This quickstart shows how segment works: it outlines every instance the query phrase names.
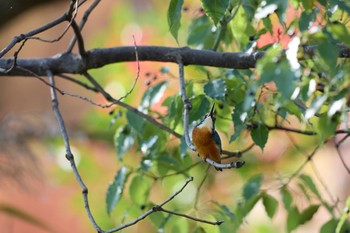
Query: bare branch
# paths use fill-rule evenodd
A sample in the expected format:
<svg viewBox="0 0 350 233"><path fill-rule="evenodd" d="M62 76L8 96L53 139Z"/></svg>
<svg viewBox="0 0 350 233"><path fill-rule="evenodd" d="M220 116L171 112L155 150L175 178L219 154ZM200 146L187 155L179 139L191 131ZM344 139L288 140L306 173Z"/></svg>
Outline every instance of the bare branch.
<svg viewBox="0 0 350 233"><path fill-rule="evenodd" d="M178 63L178 57L180 57L184 65L194 65L241 69L255 68L256 61L264 56L265 52L256 52L251 54L240 52L217 52L209 50L203 50L191 49L187 47L181 48L154 46L138 46L138 57L139 61L169 62ZM87 51L86 63L79 55L69 53L59 54L53 57L32 59L18 59L17 64L41 76L46 76L46 70L42 68L43 64L47 66L55 74L69 73L72 74L82 74L88 70L97 68L114 63L136 61L135 55L135 50L134 46L128 46L124 47L119 47L95 49ZM5 74L2 70L7 70L13 63L13 59L0 59L0 76L26 76L30 75L22 70L14 68L11 72ZM350 57L350 55L346 52L350 49L346 47L339 47L341 50L341 56L345 57ZM316 50L317 46L313 46L308 51L312 51Z"/></svg>
<svg viewBox="0 0 350 233"><path fill-rule="evenodd" d="M79 52L83 59L85 59L87 55L84 44L83 36L82 35L79 27L74 19L71 21L71 25L77 39Z"/></svg>
<svg viewBox="0 0 350 233"><path fill-rule="evenodd" d="M79 29L81 32L83 28L88 19L88 18L91 13L99 3L101 1L99 0L95 0L91 5L85 12L83 17L79 25ZM66 52L69 53L71 53L74 46L77 40L77 38L75 35L70 42L70 43Z"/></svg>
<svg viewBox="0 0 350 233"><path fill-rule="evenodd" d="M25 34L22 34L15 37L12 40L5 48L0 51L0 58L2 57L14 47L15 45L23 40L31 38L34 39L41 39L33 36L40 33L45 31L65 21L67 21L67 16L71 15L74 10L76 0L73 1L71 1L69 9L65 14L43 26L33 30ZM69 27L67 27L59 38L63 37L68 28ZM44 72L43 73L39 75L44 76ZM48 41L46 42L50 42L52 41ZM41 40L44 41L46 40Z"/></svg>
<svg viewBox="0 0 350 233"><path fill-rule="evenodd" d="M179 57L178 60L179 73L180 93L184 106L183 118L184 124L184 137L187 145L192 151L196 151L196 149L191 140L189 134L189 111L191 110L192 106L191 102L188 98L186 94L185 84L184 77L184 65L181 57Z"/></svg>
<svg viewBox="0 0 350 233"><path fill-rule="evenodd" d="M47 70L47 74L49 78L51 87L51 93L52 107L55 115L58 122L61 133L62 136L64 141L66 152L66 157L70 164L77 181L80 184L84 201L84 206L86 210L88 216L95 229L99 232L103 232L102 230L97 224L92 214L89 206L88 195L88 190L79 173L75 163L74 157L71 151L68 133L67 133L63 118L61 114L59 109L59 105L56 93L54 78L54 77L53 73L49 70Z"/></svg>
<svg viewBox="0 0 350 233"><path fill-rule="evenodd" d="M184 185L176 192L166 200L162 203L159 205L155 206L146 212L142 215L138 217L134 220L130 222L117 227L109 230L105 232L108 233L115 232L128 227L134 225L140 221L144 219L151 214L158 211L163 211L162 207L173 199L184 190L187 185L192 181L193 181L193 177L189 177L186 181ZM171 214L175 214L181 216L179 213L174 212ZM182 216L188 218L190 217L186 215L185 215ZM204 221L206 220L202 220L202 222Z"/></svg>

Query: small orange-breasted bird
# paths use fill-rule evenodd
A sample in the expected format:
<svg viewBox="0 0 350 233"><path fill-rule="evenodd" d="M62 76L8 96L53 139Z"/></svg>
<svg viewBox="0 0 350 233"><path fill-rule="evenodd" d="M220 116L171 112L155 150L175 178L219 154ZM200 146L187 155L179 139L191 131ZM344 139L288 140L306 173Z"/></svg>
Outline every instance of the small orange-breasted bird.
<svg viewBox="0 0 350 233"><path fill-rule="evenodd" d="M192 132L192 139L193 143L197 150L199 156L200 156L204 159L209 158L217 163L221 163L221 155L222 151L221 140L215 128L215 121L216 119L214 114L215 106L215 102L212 107L210 112L206 114L202 120L196 125ZM215 168L218 170L223 170L219 168Z"/></svg>

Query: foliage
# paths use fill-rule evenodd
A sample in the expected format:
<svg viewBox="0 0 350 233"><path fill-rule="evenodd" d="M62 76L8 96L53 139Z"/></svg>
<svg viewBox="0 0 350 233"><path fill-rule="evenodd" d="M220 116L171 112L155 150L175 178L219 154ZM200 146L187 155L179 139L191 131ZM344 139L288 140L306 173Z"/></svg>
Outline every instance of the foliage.
<svg viewBox="0 0 350 233"><path fill-rule="evenodd" d="M170 0L161 17L167 18L168 30L176 44L201 50L208 49L219 52L224 58L226 53L239 51L242 57L248 54L263 54L256 62L254 69L227 69L215 67L186 67L183 90L179 83L176 67L146 65L146 85L140 88L140 69L129 93L114 101L101 90L107 100L125 108L116 112L111 111L110 128L114 130L113 144L115 148L117 165L116 173L106 192L105 205L110 223L123 223L137 219L145 219L150 212L148 223L153 231L176 232L233 232L257 230L262 221L258 208L263 208L269 223L266 231L274 232L282 231L291 232L309 223L316 224L321 232L341 232L349 229L348 222L350 199L338 203L320 177L313 161L318 148L331 146L328 142L336 136L345 134L344 138L334 144L340 156L340 146L350 134L348 124L350 72L348 59L339 57L341 46L350 46L350 34L348 30L350 7L348 2L340 0L325 1L287 0L258 1L254 0L208 0L194 1ZM216 128L223 142L222 163L230 164L239 158L246 162L242 168L216 172L190 151L184 136L188 127L192 128L210 109L212 103L216 103ZM106 77L109 71L114 74L128 73L128 68L113 67L108 71L95 71L98 75ZM322 224L313 221L321 209L329 215L330 219ZM190 103L189 125L184 124L186 100ZM188 176L194 176L194 182L186 187L181 185ZM128 11L123 8L114 15L126 16ZM101 86L107 86L112 81L102 77ZM94 117L86 121L94 125L100 118ZM313 175L304 167L309 164L313 165ZM276 215L284 215L284 221L277 222ZM158 28L165 27L155 19ZM247 220L258 218L257 224ZM118 17L112 24L121 23ZM174 193L167 202L163 199ZM34 219L28 219L36 224L41 224ZM343 212L339 211L339 206L346 208ZM134 50L137 56L137 44ZM166 207L160 206L161 201Z"/></svg>
<svg viewBox="0 0 350 233"><path fill-rule="evenodd" d="M341 21L341 16L349 13L347 4L341 1L331 1L329 5L322 1L291 1L290 5L285 1L268 1L264 6L257 1L238 0L224 1L202 1L202 12L185 23L183 15L186 2L172 0L169 5L167 15L170 32L177 42L186 41L189 46L206 49L215 49L226 52L233 51L249 52L253 49L265 51L265 56L257 62L256 70L236 70L199 68L195 79L186 74L186 93L192 104L190 122L198 121L210 108L210 102L217 102L217 128L228 137L230 144L251 141L263 150L270 141L275 139L270 130L292 129L296 133L310 135L315 139L305 148L311 148L324 143L336 134L338 125L347 120L347 104L349 80L348 62L338 58L337 43L349 44L349 36L346 26L347 21ZM138 205L149 206L149 194L155 184L150 177L158 177L168 183L168 175L186 175L193 172L190 165L193 161L189 155L183 140L168 144L173 135L152 126L148 122L128 110L126 113L127 125L120 124L117 129L115 144L119 159L123 156L134 142L139 142L133 147L143 154L138 167L130 170L133 174L129 191L131 200ZM320 208L325 208L333 218L322 227L321 233L336 225L337 219L332 204L324 200L312 178L305 174L295 173L300 191L309 204L301 208L292 193L288 182L280 190L281 204L275 195L261 187L265 184L261 171L245 182L242 188L242 200L235 205L214 200L218 220L224 218L226 222L219 227L223 233L230 226L238 231L251 211L261 202L269 218L273 220L278 211L278 206L282 204L287 213L285 229L289 232L310 221ZM165 125L182 135L183 129L183 104L180 96L176 94L161 98L168 82L159 82L145 91L138 109L152 114L151 108L160 101L167 113L157 112L153 113ZM312 59L307 58L299 47L304 45L318 45L318 50ZM156 224L158 229L173 224L170 216L166 217L162 214ZM180 37L178 31L188 29L187 40ZM287 12L291 10L301 17L294 17ZM185 225L181 230L187 233L189 225ZM331 11L331 6L345 6ZM200 227L196 231L205 232L204 228ZM267 42L269 37L273 39L274 43ZM203 78L198 79L198 71ZM167 75L170 70L166 70L163 74ZM124 188L124 181L119 188ZM248 176L242 172L243 178ZM216 175L210 172L210 177Z"/></svg>

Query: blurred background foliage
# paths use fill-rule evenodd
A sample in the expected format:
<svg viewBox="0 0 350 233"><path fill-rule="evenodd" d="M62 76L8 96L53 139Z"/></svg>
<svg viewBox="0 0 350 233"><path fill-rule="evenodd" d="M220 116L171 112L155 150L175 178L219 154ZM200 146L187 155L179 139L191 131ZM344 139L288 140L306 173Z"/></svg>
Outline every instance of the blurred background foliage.
<svg viewBox="0 0 350 233"><path fill-rule="evenodd" d="M72 124L70 129L73 151L80 171L89 188L90 205L98 223L104 229L128 222L166 199L180 188L190 175L195 179L180 195L166 205L167 209L212 221L225 220L220 226L213 226L158 212L134 226L127 228L123 232L256 232L343 232L349 229L347 225L349 203L349 173L340 161L332 139L340 129L348 132L349 61L345 59L339 59L336 44L350 45L349 22L350 5L345 1L338 0L322 1L285 0L257 1L251 0L173 1L121 1L109 7L109 14L103 13L104 23L97 26L85 37L88 48L143 45L184 46L200 49L211 49L223 52L237 52L266 51L266 56L257 63L256 69L243 70L190 66L185 68L186 92L192 103L190 118L192 126L207 112L214 101L217 105L217 128L223 143L223 149L234 152L245 151L239 158L247 163L241 168L218 172L201 162L195 153L189 151L182 140L160 129L131 111L116 107L105 109L90 105L75 109L65 109L66 113L77 114L81 117ZM124 98L124 102L153 117L179 134L183 134L183 105L179 92L177 65L151 62L130 62L110 65L90 72L114 98ZM85 232L94 232L85 214L81 194L65 159L62 142L53 129L53 134L30 135L24 138L30 154L39 154L41 174L49 184L69 191L65 207L71 213L78 216L76 220ZM24 219L44 232L51 231L51 224L24 215ZM298 47L317 44L319 48L312 59L306 57ZM96 102L106 104L102 96L87 94ZM350 151L346 142L341 147L344 157ZM2 213L10 213L11 208L1 208ZM224 163L238 160L229 157ZM33 208L28 207L27 213L34 213ZM92 16L88 24L95 25ZM42 158L44 154L50 154L49 158ZM350 158L344 158L349 165Z"/></svg>

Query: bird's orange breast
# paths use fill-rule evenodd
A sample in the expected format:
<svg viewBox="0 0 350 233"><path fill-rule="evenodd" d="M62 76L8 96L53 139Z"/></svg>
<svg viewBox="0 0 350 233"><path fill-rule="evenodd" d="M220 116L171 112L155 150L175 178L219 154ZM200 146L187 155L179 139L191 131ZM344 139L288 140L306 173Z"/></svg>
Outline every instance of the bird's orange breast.
<svg viewBox="0 0 350 233"><path fill-rule="evenodd" d="M204 128L203 129L196 127L192 132L192 141L196 148L198 153L203 159L208 158L218 163L221 163L220 153L220 149L218 145L216 145L214 140L213 140L211 132L208 129Z"/></svg>

